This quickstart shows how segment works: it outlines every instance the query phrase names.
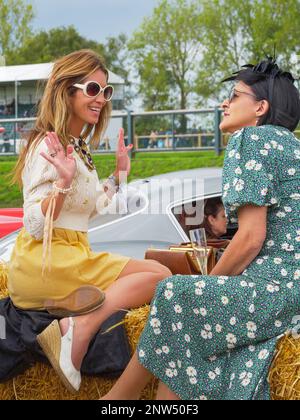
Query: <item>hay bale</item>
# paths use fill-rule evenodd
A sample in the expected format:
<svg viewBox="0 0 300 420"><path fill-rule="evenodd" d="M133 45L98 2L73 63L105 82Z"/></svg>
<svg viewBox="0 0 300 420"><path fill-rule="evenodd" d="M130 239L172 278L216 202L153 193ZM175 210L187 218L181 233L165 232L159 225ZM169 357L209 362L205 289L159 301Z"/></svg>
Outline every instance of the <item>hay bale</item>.
<svg viewBox="0 0 300 420"><path fill-rule="evenodd" d="M23 374L12 380L0 385L0 400L97 400L108 392L116 381L114 380L96 377L91 377L83 376L80 391L77 395L73 395L67 391L55 372L51 367L43 364L37 363L35 366L29 369ZM148 317L149 311L149 306L144 307L130 312L125 316L125 326L133 353L135 349ZM7 284L7 266L0 263L0 298L8 297ZM154 400L158 382L154 380L144 389L141 399L150 400Z"/></svg>
<svg viewBox="0 0 300 420"><path fill-rule="evenodd" d="M0 400L91 400L98 399L106 394L116 381L102 378L83 377L80 392L75 396L69 393L60 381L52 368L41 364L37 364L13 380L4 384L0 384ZM290 336L286 336L278 342L277 353L270 370L269 378L271 389L271 395L273 400L300 400L300 340L295 339ZM149 314L149 306L130 311L125 318L125 325L132 351L136 348L140 335L143 330ZM0 264L0 298L6 297L8 293L6 285L7 283L7 268L4 264ZM154 399L157 387L157 381L153 380L145 389L140 399L150 400Z"/></svg>
<svg viewBox="0 0 300 420"><path fill-rule="evenodd" d="M273 400L300 400L300 340L292 337L292 335L287 335L279 341L277 348L277 353L270 368L269 379L271 390L271 395Z"/></svg>
<svg viewBox="0 0 300 420"><path fill-rule="evenodd" d="M101 378L83 377L80 392L75 395L70 394L58 378L53 369L45 365L37 364L35 366L16 378L4 384L0 384L0 400L97 400L106 394L112 387L115 382L115 380ZM156 389L156 384L152 383L146 387L140 399L150 400L154 400Z"/></svg>
<svg viewBox="0 0 300 420"><path fill-rule="evenodd" d="M83 376L81 388L79 393L75 395L70 394L61 382L52 368L43 364L37 363L35 366L16 378L4 384L0 384L0 400L57 400L97 400L108 392L112 387L116 380L95 377L91 377ZM125 326L133 352L135 348L147 319L149 311L149 307L145 307L130 312L125 319ZM150 400L154 400L157 387L157 381L152 380L142 393L141 399Z"/></svg>
<svg viewBox="0 0 300 420"><path fill-rule="evenodd" d="M0 261L0 298L4 298L8 296L7 283L7 272L8 268L6 264Z"/></svg>

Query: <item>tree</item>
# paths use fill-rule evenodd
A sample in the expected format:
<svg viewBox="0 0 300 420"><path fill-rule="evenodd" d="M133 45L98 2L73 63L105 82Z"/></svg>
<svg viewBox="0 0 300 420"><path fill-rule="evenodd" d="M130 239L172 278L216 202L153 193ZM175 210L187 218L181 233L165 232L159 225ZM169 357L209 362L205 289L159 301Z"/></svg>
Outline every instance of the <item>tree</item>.
<svg viewBox="0 0 300 420"><path fill-rule="evenodd" d="M77 50L88 48L97 52L104 57L107 67L113 72L124 78L126 87L129 88L130 84L129 79L129 67L125 65L127 56L126 44L127 40L126 36L122 34L117 37L111 37L107 38L104 44L96 41L87 39L79 34L73 25L68 27L62 27L54 28L49 31L43 31L33 34L25 40L21 46L11 51L7 57L7 65L33 64L53 61L60 57ZM126 89L125 101L129 101L131 97L129 89Z"/></svg>
<svg viewBox="0 0 300 420"><path fill-rule="evenodd" d="M104 53L103 53L106 58L106 62L109 69L117 74L123 78L125 82L125 95L124 100L126 108L131 101L133 95L131 90L131 86L130 75L131 65L130 61L128 57L128 49L127 45L128 41L127 36L122 33L116 37L107 37L104 46Z"/></svg>
<svg viewBox="0 0 300 420"><path fill-rule="evenodd" d="M159 4L155 9L151 17L145 19L140 28L134 35L129 44L129 48L133 62L136 67L139 80L139 92L142 96L145 109L163 109L171 107L178 107L185 109L188 105L188 99L194 88L195 71L197 66L197 61L201 48L199 33L199 2L186 0L161 0Z"/></svg>
<svg viewBox="0 0 300 420"><path fill-rule="evenodd" d="M121 34L116 37L110 37L106 38L106 41L104 45L104 55L106 56L106 60L107 66L120 76L123 77L127 84L129 84L129 73L127 59L128 52L127 49L127 38L125 34Z"/></svg>
<svg viewBox="0 0 300 420"><path fill-rule="evenodd" d="M62 27L51 29L49 32L43 31L31 35L21 46L10 53L7 63L12 65L19 64L31 64L49 62L74 51L85 48L90 48L98 52L103 55L104 51L104 46L95 41L89 40L81 36L73 26Z"/></svg>
<svg viewBox="0 0 300 420"><path fill-rule="evenodd" d="M34 16L32 5L22 0L0 0L0 55L6 56L9 55L10 51L15 49L22 45L26 39L31 35L31 28L30 24Z"/></svg>
<svg viewBox="0 0 300 420"><path fill-rule="evenodd" d="M221 101L222 88L219 81L239 69L241 65L251 62L255 63L269 55L273 55L274 47L276 47L276 53L279 63L284 66L290 65L293 54L298 54L300 50L299 40L300 34L299 20L300 16L300 0L271 1L267 0L202 0L203 8L201 16L201 25L203 53L202 62L198 76L197 86L196 90L200 97L205 98L214 96L216 100Z"/></svg>
<svg viewBox="0 0 300 420"><path fill-rule="evenodd" d="M240 68L244 64L250 62L254 63L273 53L275 45L279 65L290 68L293 60L300 52L300 0L272 0L198 0L161 0L151 17L145 19L139 30L135 33L129 44L132 60L137 72L138 90L142 97L145 109L164 109L172 107L185 108L193 102L203 105L212 104L212 98L217 106L225 93L221 80Z"/></svg>

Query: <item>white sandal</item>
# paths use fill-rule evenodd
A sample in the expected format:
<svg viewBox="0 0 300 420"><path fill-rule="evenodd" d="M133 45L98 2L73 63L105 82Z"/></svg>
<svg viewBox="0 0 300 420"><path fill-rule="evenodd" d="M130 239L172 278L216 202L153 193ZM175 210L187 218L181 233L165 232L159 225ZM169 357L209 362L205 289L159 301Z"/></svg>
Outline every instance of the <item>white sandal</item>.
<svg viewBox="0 0 300 420"><path fill-rule="evenodd" d="M37 340L51 364L68 390L72 393L77 393L79 390L81 382L81 373L73 366L71 355L72 351L74 322L73 318L69 318L69 328L66 334L62 338L59 324L57 320L54 320L42 333L37 336Z"/></svg>

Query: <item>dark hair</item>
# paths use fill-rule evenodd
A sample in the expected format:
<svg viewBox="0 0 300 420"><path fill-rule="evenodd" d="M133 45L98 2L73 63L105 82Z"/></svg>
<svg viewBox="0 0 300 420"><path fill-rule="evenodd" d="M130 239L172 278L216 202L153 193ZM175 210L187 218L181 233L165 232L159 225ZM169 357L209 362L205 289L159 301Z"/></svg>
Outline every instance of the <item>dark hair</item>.
<svg viewBox="0 0 300 420"><path fill-rule="evenodd" d="M276 125L281 126L293 131L297 128L300 120L300 99L299 92L294 84L295 80L291 73L281 70L271 56L257 65L248 64L242 67L244 68L236 72L230 77L223 80L223 82L232 81L241 81L247 85L250 86L258 101L263 100L267 100L270 107L269 111L259 119L258 125Z"/></svg>
<svg viewBox="0 0 300 420"><path fill-rule="evenodd" d="M206 233L208 239L215 239L217 238L213 231L208 219L209 216L213 216L215 218L217 217L218 213L224 208L222 200L220 197L215 197L217 198L212 198L207 200L204 206L204 220L201 226L201 227L205 228Z"/></svg>

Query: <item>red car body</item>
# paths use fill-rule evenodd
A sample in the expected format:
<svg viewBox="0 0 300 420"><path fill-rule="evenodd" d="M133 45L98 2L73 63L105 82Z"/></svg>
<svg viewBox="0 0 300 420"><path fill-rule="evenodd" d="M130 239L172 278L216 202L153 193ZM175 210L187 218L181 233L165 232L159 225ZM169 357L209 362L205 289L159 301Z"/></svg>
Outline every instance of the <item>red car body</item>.
<svg viewBox="0 0 300 420"><path fill-rule="evenodd" d="M23 227L23 209L21 208L7 208L5 209L0 209L0 238L1 238Z"/></svg>

